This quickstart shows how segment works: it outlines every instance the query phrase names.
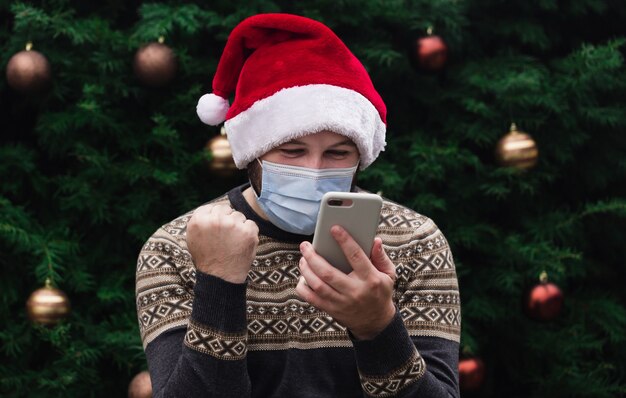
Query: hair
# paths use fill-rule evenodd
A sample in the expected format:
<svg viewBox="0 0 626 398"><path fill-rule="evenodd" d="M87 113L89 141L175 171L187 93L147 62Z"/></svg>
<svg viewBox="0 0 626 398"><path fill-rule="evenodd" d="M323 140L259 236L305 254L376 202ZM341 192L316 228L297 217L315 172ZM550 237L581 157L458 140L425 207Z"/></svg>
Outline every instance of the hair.
<svg viewBox="0 0 626 398"><path fill-rule="evenodd" d="M262 169L257 159L255 159L249 163L246 168L248 176L251 186L259 197L261 193L262 177Z"/></svg>

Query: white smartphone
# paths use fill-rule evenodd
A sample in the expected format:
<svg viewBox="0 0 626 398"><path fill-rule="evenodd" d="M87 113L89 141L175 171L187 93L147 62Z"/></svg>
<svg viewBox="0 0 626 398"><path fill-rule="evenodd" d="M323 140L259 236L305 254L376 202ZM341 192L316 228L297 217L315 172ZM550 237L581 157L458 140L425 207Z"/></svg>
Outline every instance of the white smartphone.
<svg viewBox="0 0 626 398"><path fill-rule="evenodd" d="M323 257L332 265L345 273L351 272L352 268L340 247L329 231L333 225L340 225L350 234L369 258L380 219L380 212L382 205L382 199L379 195L368 193L338 192L328 192L323 197L321 203L314 235L312 244L315 251Z"/></svg>

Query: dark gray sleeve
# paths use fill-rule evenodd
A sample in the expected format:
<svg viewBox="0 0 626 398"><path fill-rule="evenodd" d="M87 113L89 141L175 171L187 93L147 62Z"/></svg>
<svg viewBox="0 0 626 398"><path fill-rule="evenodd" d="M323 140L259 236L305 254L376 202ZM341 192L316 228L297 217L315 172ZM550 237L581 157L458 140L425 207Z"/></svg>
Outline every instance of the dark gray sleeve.
<svg viewBox="0 0 626 398"><path fill-rule="evenodd" d="M394 319L381 333L372 340L360 341L351 336L355 350L362 388L366 397L392 396L397 397L446 398L450 397L459 398L458 381L458 356L459 344L453 341L435 337L410 337L399 313L397 311Z"/></svg>
<svg viewBox="0 0 626 398"><path fill-rule="evenodd" d="M445 397L451 397L456 398L460 397L459 389L458 374L459 343L441 338L437 337L414 337L413 340L418 350L424 359L427 367L426 373L420 389L420 396ZM442 392L442 387L445 392Z"/></svg>
<svg viewBox="0 0 626 398"><path fill-rule="evenodd" d="M153 390L153 398L178 397L250 397L250 384L246 364L246 343L245 284L237 285L197 271L197 280L194 290L193 310L187 328L172 329L160 335L146 346L146 354Z"/></svg>

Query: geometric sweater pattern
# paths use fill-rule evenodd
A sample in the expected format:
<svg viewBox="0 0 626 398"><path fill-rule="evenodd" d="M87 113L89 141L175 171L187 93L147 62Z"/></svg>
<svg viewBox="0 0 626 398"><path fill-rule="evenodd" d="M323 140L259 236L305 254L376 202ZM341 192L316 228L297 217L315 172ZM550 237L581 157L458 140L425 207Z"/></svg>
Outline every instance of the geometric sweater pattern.
<svg viewBox="0 0 626 398"><path fill-rule="evenodd" d="M346 328L339 324L328 314L303 301L294 290L300 276L298 265L300 258L299 243L303 240L311 240L311 236L264 234L271 226L259 219L255 219L260 228L258 248L246 281L242 288L197 271L186 245L186 225L193 214L193 210L163 225L146 242L139 253L136 270L136 302L139 327L144 349L169 331L184 331L183 348L194 352L205 361L215 361L219 364L246 362L248 356L256 352L262 355L284 351L347 349L355 352L358 380L364 396L377 397L397 396L406 392L428 372L428 358L423 358L415 343L421 337L437 338L459 344L461 325L460 297L453 258L446 238L430 218L384 198L376 235L382 239L384 250L395 266L397 276L393 297L397 312L391 325L383 332L378 345L384 345L383 339L388 338L390 352L397 349L398 353L389 365L381 364L365 342L356 341ZM246 186L240 186L209 203L225 203L251 218L255 216L240 194ZM236 307L237 297L235 292L229 302L224 301L237 287L241 290L241 304ZM162 388L164 383L175 380L153 380L153 387ZM455 397L458 386L454 385L447 392ZM194 300L204 303L194 309Z"/></svg>

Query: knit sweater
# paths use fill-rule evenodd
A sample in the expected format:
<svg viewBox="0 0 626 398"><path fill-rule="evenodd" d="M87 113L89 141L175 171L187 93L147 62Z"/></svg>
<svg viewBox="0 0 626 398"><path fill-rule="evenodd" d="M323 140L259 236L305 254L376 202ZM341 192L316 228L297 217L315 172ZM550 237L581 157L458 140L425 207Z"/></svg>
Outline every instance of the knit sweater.
<svg viewBox="0 0 626 398"><path fill-rule="evenodd" d="M395 265L397 276L393 298L397 311L391 323L372 340L358 340L330 316L302 300L295 291L299 276L299 243L312 237L285 232L259 217L241 195L247 183L212 201L228 204L259 225L259 244L246 283L235 284L196 270L186 244L186 227L193 210L162 226L147 241L139 254L136 272L136 299L139 327L151 377L154 397L434 397L458 397L458 357L461 317L457 279L452 255L446 239L431 219L385 198L377 233L382 238L384 250Z"/></svg>

